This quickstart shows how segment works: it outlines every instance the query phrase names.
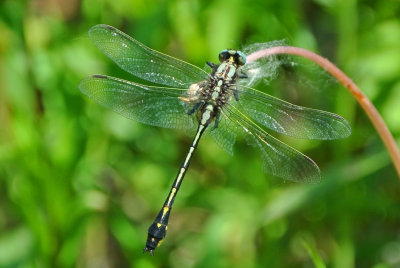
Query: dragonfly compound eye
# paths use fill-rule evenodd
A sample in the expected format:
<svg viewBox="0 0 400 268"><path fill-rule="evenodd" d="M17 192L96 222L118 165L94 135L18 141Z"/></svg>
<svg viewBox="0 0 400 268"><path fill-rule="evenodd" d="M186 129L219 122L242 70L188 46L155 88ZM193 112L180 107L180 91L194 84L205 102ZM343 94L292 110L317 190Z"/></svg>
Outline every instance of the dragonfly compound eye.
<svg viewBox="0 0 400 268"><path fill-rule="evenodd" d="M235 60L236 64L240 65L244 65L246 62L246 55L241 51L237 51L235 55Z"/></svg>
<svg viewBox="0 0 400 268"><path fill-rule="evenodd" d="M231 57L231 55L228 50L224 50L220 52L219 55L219 60L221 63L227 60Z"/></svg>

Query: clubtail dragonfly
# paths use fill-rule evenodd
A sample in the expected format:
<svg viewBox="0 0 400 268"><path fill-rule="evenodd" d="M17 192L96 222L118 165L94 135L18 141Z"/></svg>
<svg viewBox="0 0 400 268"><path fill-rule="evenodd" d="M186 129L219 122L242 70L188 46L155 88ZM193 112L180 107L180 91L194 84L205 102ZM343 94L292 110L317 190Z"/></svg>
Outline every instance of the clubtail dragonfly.
<svg viewBox="0 0 400 268"><path fill-rule="evenodd" d="M246 57L243 52L229 49L219 53L219 64L206 62L211 69L210 73L188 63L149 48L122 32L108 25L96 25L89 30L89 37L99 49L124 70L139 78L160 86L140 84L104 75L94 75L81 81L79 87L82 92L98 103L128 118L147 124L161 127L194 130L194 138L163 206L148 230L147 242L144 250L152 253L160 245L166 234L171 209L194 152L203 133L208 133L229 155L233 152L232 148L238 135L242 136L251 145L260 149L264 172L289 180L300 182L316 183L320 181L320 170L313 160L268 134L264 128L280 133L299 138L328 140L346 137L352 132L349 124L339 115L323 111L297 106L281 100L246 86L240 81L245 81L249 76L245 71Z"/></svg>

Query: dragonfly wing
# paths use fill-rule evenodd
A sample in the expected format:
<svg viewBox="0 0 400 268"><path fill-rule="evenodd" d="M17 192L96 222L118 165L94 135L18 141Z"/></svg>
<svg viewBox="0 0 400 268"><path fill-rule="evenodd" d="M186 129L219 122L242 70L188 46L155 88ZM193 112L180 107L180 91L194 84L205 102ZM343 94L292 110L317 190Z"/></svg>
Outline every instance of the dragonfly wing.
<svg viewBox="0 0 400 268"><path fill-rule="evenodd" d="M313 160L298 151L274 138L264 131L233 106L229 104L222 112L221 117L232 122L229 124L236 124L238 133L243 136L249 144L259 149L261 153L264 172L270 174L289 180L298 182L315 183L319 183L321 178L319 169Z"/></svg>
<svg viewBox="0 0 400 268"><path fill-rule="evenodd" d="M325 140L329 140L347 137L351 134L351 127L345 119L338 115L324 111L294 105L249 87L241 86L237 86L239 95L239 101L232 103L246 115L255 121L264 126L279 133L285 134L297 138Z"/></svg>
<svg viewBox="0 0 400 268"><path fill-rule="evenodd" d="M187 88L192 84L204 80L208 75L205 71L195 66L175 58L156 51L147 47L131 37L111 26L105 25L96 25L89 30L89 37L100 50L124 70L139 78L158 84L180 88Z"/></svg>
<svg viewBox="0 0 400 268"><path fill-rule="evenodd" d="M237 134L239 131L238 126L234 121L230 120L229 120L222 114L221 114L218 125L217 129L212 125L209 126L207 132L217 144L218 146L230 155L233 156L234 151L233 150L233 144L234 146L236 140Z"/></svg>
<svg viewBox="0 0 400 268"><path fill-rule="evenodd" d="M80 90L96 102L130 119L138 121L142 123L161 127L172 128L189 129L194 126L194 117L187 114L187 104L178 97L185 96L186 90L174 88L170 88L151 86L147 86L135 83L112 77L100 75L95 75L82 80L79 86Z"/></svg>

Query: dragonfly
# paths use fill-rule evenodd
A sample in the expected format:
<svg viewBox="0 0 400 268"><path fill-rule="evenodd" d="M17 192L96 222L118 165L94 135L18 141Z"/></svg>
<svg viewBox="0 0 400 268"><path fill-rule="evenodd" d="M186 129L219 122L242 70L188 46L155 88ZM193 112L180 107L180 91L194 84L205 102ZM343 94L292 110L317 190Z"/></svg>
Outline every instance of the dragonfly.
<svg viewBox="0 0 400 268"><path fill-rule="evenodd" d="M246 72L246 55L239 50L229 49L223 50L219 55L219 63L206 62L211 70L208 72L198 67L150 48L115 28L107 25L96 25L91 28L88 33L90 39L100 50L121 68L134 76L153 84L145 85L105 75L93 75L82 80L79 85L81 92L96 102L128 118L149 125L168 128L191 130L194 134L193 140L176 176L165 202L149 228L144 252L149 252L152 256L154 251L162 242L166 235L171 210L195 150L203 134L210 135L223 150L232 155L234 144L238 137L243 137L247 143L260 151L264 172L293 182L318 183L321 179L320 170L314 161L300 152L270 135L267 131L269 130L297 138L309 139L330 140L347 137L351 132L351 128L346 120L340 116L329 112L294 105L247 86L245 81L250 78L250 72Z"/></svg>

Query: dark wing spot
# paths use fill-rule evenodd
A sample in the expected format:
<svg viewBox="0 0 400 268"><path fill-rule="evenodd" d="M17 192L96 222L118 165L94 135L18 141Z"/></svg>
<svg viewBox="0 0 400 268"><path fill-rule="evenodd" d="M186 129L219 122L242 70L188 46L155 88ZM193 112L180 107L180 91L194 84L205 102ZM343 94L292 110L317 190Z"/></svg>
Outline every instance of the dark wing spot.
<svg viewBox="0 0 400 268"><path fill-rule="evenodd" d="M99 78L105 79L109 78L105 75L99 75L95 74L97 75L92 75L93 78Z"/></svg>

